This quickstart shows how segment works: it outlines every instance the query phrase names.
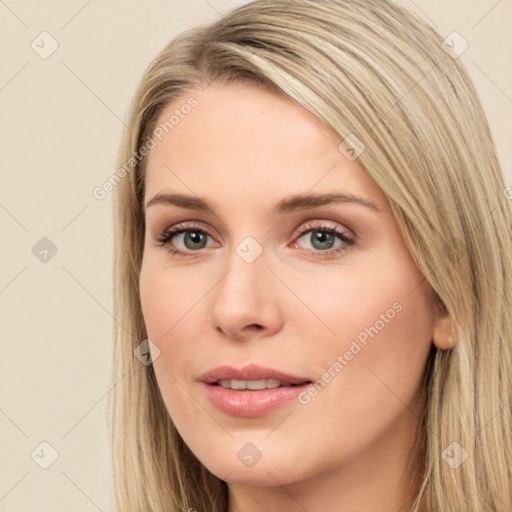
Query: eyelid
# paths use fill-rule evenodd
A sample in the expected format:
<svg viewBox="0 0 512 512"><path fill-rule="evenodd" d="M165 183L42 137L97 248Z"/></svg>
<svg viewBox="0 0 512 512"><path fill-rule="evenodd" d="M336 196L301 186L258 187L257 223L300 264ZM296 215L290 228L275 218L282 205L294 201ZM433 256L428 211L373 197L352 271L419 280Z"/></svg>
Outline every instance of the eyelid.
<svg viewBox="0 0 512 512"><path fill-rule="evenodd" d="M347 237L355 241L356 237L351 230L345 227L334 221L316 219L314 220L303 222L297 227L292 236L297 237L303 236L307 231L316 230L332 230L341 233Z"/></svg>
<svg viewBox="0 0 512 512"><path fill-rule="evenodd" d="M191 231L198 231L203 233L213 239L215 238L210 234L209 229L204 227L202 223L198 221L183 221L185 222L180 222L165 229L161 232L155 236L155 242L159 245L166 245L166 243L170 243L170 239L184 232ZM165 241L169 238L169 242Z"/></svg>
<svg viewBox="0 0 512 512"><path fill-rule="evenodd" d="M314 231L323 232L327 232L341 240L341 246L336 247L325 250L306 249L298 248L316 258L328 259L335 260L357 243L357 238L352 231L340 226L335 222L323 220L314 220L301 224L294 233L293 246L297 248L299 239Z"/></svg>

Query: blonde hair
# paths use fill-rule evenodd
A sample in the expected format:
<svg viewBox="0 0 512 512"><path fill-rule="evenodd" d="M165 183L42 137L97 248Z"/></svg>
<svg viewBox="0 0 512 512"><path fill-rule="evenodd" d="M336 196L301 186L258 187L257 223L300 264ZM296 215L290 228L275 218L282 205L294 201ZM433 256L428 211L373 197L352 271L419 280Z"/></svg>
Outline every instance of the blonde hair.
<svg viewBox="0 0 512 512"><path fill-rule="evenodd" d="M115 189L114 314L115 318L114 391L112 426L113 466L118 510L125 512L170 512L192 508L199 511L227 511L227 484L209 472L186 446L173 425L161 398L152 365L144 366L134 355L135 348L147 337L141 310L138 283L144 240L144 160L138 152L149 141L164 106L206 83L245 82L278 91L306 108L343 139L361 141L365 147L357 160L387 197L413 257L434 292L440 310L450 315L456 330L454 349L443 351L432 348L425 372L425 406L415 454L425 465L413 511L511 512L512 421L510 400L512 388L512 329L510 312L512 301L512 210L489 126L478 96L462 63L443 48L441 36L414 14L387 0L257 0L233 11L211 25L191 28L171 41L148 67L133 99L118 158L119 168L126 167ZM446 449L460 451L459 444L469 457L456 468L445 460Z"/></svg>

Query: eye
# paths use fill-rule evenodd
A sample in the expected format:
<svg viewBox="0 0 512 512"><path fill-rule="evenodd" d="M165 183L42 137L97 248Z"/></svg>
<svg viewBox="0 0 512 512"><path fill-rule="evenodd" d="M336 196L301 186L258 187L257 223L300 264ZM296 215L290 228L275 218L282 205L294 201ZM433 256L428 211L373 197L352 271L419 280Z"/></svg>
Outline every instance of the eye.
<svg viewBox="0 0 512 512"><path fill-rule="evenodd" d="M351 246L355 244L355 239L350 236L344 231L331 224L327 224L318 220L317 222L309 222L294 233L294 240L299 240L303 238L311 244L312 248L302 248L311 252L316 256L325 257L330 257L348 249ZM207 232L199 227L196 223L189 222L179 224L166 230L156 238L157 245L166 247L171 254L179 256L192 256L194 252L198 252L207 247L207 242L208 238L212 238ZM184 250L175 246L176 242L185 245ZM295 242L292 245L293 248L301 247ZM339 242L337 246L335 245L337 240Z"/></svg>
<svg viewBox="0 0 512 512"><path fill-rule="evenodd" d="M312 222L308 223L299 230L294 236L299 240L303 237L311 245L313 254L323 257L330 257L348 249L351 246L355 244L355 240L344 231L338 228L334 225L324 223L320 222ZM294 243L292 247L297 247L298 243ZM337 240L340 242L335 246Z"/></svg>
<svg viewBox="0 0 512 512"><path fill-rule="evenodd" d="M159 236L157 237L156 241L158 245L167 247L167 250L172 254L183 256L189 256L191 252L196 252L199 250L206 248L206 244L207 238L211 236L205 231L199 228L197 224L193 223L182 223L168 229ZM181 241L185 246L185 250L174 247L174 239L181 239Z"/></svg>

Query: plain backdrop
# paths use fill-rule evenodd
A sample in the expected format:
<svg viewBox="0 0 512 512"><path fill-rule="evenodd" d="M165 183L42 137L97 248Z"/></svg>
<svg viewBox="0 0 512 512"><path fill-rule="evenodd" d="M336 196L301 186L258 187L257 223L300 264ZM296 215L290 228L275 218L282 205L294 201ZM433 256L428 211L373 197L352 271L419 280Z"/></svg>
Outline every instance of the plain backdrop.
<svg viewBox="0 0 512 512"><path fill-rule="evenodd" d="M153 0L149 1L93 0L48 1L0 0L1 66L0 70L1 140L0 234L2 243L0 281L1 332L0 443L1 448L0 511L77 512L111 511L112 504L111 474L106 407L108 395L115 384L111 381L112 319L112 193L102 200L95 199L91 192L113 173L120 134L132 95L146 65L173 36L189 26L218 19L228 8L244 3L219 0ZM512 4L509 0L447 1L406 0L399 2L428 20L444 37L456 30L470 45L459 58L467 65L489 118L508 185L512 185L511 162L512 72L510 63Z"/></svg>

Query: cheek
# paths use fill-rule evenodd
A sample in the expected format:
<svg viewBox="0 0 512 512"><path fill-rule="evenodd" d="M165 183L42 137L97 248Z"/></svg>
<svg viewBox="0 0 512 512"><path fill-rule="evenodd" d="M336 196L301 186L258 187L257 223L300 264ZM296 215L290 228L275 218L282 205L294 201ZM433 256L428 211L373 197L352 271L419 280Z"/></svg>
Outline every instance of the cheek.
<svg viewBox="0 0 512 512"><path fill-rule="evenodd" d="M416 407L426 362L431 346L433 311L429 286L409 257L399 258L395 250L388 258L381 258L378 265L353 267L349 271L345 269L335 276L315 277L315 292L307 294L308 304L334 332L324 337L311 354L316 373L325 384L318 385L319 392L312 398L310 405L318 415L335 403L338 412L334 412L342 431L353 428L360 433L365 432L367 439L386 428L410 406ZM306 285L298 293L306 293Z"/></svg>
<svg viewBox="0 0 512 512"><path fill-rule="evenodd" d="M363 348L376 344L371 341L381 340L378 345L387 350L394 350L398 359L417 346L416 340L427 340L431 335L433 309L431 303L428 284L407 253L403 254L397 247L392 247L388 252L364 258L358 256L356 261L318 272L299 272L282 269L280 274L285 282L293 284L293 293L298 300L289 299L289 304L282 302L282 307L290 309L298 304L303 314L292 322L299 335L297 340L305 343L303 348L307 350L312 337L321 342L314 345L314 352L339 353L349 349L352 341L356 339ZM287 315L287 311L283 310L283 315Z"/></svg>
<svg viewBox="0 0 512 512"><path fill-rule="evenodd" d="M193 357L193 334L186 328L190 320L189 315L198 299L198 289L194 292L190 282L187 287L184 282L180 283L179 273L163 269L162 265L153 258L145 256L141 270L139 281L141 306L148 338L159 347L160 353L153 361L153 367L162 398L169 415L178 429L184 428L198 415L198 410L192 406L183 387L184 379L183 370L189 366L185 363Z"/></svg>
<svg viewBox="0 0 512 512"><path fill-rule="evenodd" d="M214 279L204 278L207 272L196 273L189 269L166 268L159 254L146 254L142 266L139 281L140 301L148 338L159 347L160 353L153 365L162 396L169 411L181 411L183 403L188 414L194 413L194 407L188 407L193 403L182 385L186 386L192 377L197 377L193 363L205 352L204 341L209 337L206 329L208 298L208 293L216 283Z"/></svg>
<svg viewBox="0 0 512 512"><path fill-rule="evenodd" d="M201 299L205 297L212 284L202 277L195 277L194 273L188 270L181 270L174 268L167 268L159 254L146 256L142 265L139 281L141 306L149 338L160 344L167 340L174 339L176 331L182 329L182 323L187 321L190 315L197 315L196 308L200 307Z"/></svg>

